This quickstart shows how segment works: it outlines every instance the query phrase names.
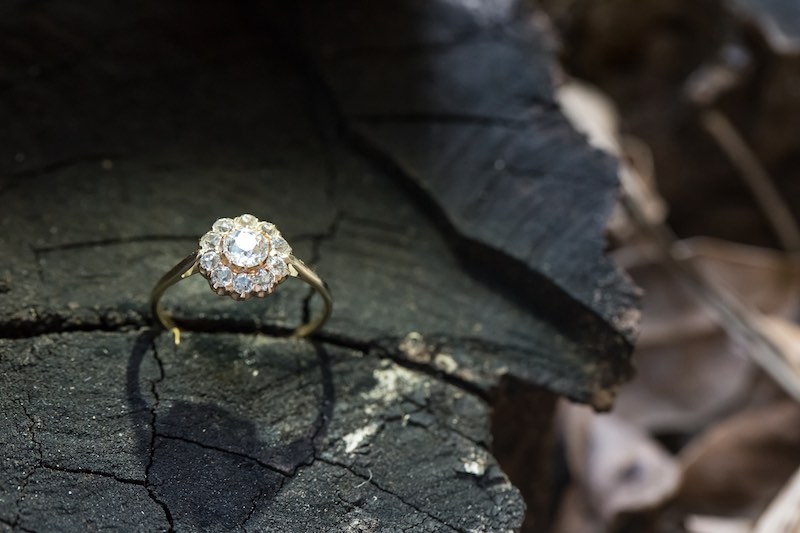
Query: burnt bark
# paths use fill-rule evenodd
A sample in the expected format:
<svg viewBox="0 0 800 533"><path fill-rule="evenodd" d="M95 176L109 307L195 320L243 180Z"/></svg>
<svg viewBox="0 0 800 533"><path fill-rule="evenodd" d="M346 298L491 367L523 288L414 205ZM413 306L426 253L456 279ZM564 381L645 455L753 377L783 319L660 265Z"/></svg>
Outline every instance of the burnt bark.
<svg viewBox="0 0 800 533"><path fill-rule="evenodd" d="M114 526L122 530L381 531L504 531L522 528L527 496L530 527L544 523L549 476L543 466L551 455L550 419L557 394L608 409L616 388L630 373L628 358L636 317L635 291L603 255L603 226L617 188L613 161L591 150L564 120L552 98L552 57L528 12L520 8L495 12L442 2L404 2L376 9L349 3L340 6L146 2L116 5L87 1L71 5L9 3L2 18L0 99L0 225L0 362L3 378L0 528L25 531L61 531ZM146 298L157 277L188 252L216 218L248 212L277 223L293 248L329 282L337 304L330 322L311 340L280 339L318 304L306 286L289 282L266 301L237 303L210 295L204 281L192 278L170 291L165 302L186 330L179 347L151 325Z"/></svg>

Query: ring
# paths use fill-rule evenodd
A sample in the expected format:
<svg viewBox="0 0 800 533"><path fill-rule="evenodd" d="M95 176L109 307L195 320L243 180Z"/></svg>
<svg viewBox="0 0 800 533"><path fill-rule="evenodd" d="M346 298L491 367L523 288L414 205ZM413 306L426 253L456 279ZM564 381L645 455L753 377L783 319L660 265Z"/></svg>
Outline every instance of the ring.
<svg viewBox="0 0 800 533"><path fill-rule="evenodd" d="M151 291L150 302L151 311L163 327L173 333L176 346L180 341L180 331L173 320L159 305L159 301L169 287L194 274L202 274L216 294L229 296L236 300L246 300L252 297L263 298L274 292L278 285L290 277L297 277L309 284L324 300L324 310L318 316L297 328L291 335L295 337L307 336L321 327L330 316L333 304L332 297L326 283L299 259L292 255L292 249L273 223L258 220L254 215L244 214L235 218L221 218L214 222L211 230L200 238L198 249L177 264L159 280Z"/></svg>

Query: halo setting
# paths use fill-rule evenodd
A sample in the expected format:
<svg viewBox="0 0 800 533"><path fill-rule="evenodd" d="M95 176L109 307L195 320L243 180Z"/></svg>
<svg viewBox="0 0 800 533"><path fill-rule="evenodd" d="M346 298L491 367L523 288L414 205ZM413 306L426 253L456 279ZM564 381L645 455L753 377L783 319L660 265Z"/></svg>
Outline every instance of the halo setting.
<svg viewBox="0 0 800 533"><path fill-rule="evenodd" d="M318 330L330 317L333 307L333 298L326 282L301 260L293 255L291 248L273 223L258 220L254 215L245 214L235 218L222 218L217 220L209 231L201 237L198 248L180 261L161 277L152 289L150 295L150 308L153 315L164 328L172 332L176 346L180 343L180 329L173 318L160 304L161 298L170 287L195 274L202 275L216 294L229 296L236 300L245 300L251 297L264 297L274 292L277 286L290 277L295 277L309 285L322 299L324 306L318 314L304 317L305 321L290 333L294 337L305 337Z"/></svg>
<svg viewBox="0 0 800 533"><path fill-rule="evenodd" d="M264 221L259 221L254 215L244 214L234 219L226 218L219 219L213 224L212 229L200 239L200 248L197 253L200 273L207 279L213 290L219 294L226 294L236 299L246 299L253 296L263 297L274 291L275 287L291 274L287 261L293 251L274 224Z"/></svg>

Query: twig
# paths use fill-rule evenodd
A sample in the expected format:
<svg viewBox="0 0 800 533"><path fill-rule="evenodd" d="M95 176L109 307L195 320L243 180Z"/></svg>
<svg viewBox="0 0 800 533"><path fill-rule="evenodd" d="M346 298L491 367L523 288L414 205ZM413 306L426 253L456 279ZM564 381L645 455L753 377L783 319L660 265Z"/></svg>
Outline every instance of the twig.
<svg viewBox="0 0 800 533"><path fill-rule="evenodd" d="M752 193L762 212L766 216L785 251L794 252L800 251L800 229L791 211L777 189L769 174L734 126L726 116L718 111L712 109L702 112L701 123L706 130L719 145L736 168L739 174Z"/></svg>

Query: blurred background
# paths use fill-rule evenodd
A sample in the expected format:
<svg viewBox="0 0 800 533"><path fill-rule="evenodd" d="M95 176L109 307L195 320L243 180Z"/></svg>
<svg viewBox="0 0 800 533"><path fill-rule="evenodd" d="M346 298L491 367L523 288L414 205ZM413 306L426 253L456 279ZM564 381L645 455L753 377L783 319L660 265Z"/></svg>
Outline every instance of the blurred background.
<svg viewBox="0 0 800 533"><path fill-rule="evenodd" d="M800 531L800 377L800 330L797 326L800 234L800 3L793 0L606 0L542 0L555 34L564 75L558 92L562 106L576 127L589 135L594 145L619 155L622 196L610 230L613 255L643 290L643 323L634 356L638 376L622 389L613 413L604 416L564 403L558 416L570 475L559 506L556 531L691 531L695 532Z"/></svg>

